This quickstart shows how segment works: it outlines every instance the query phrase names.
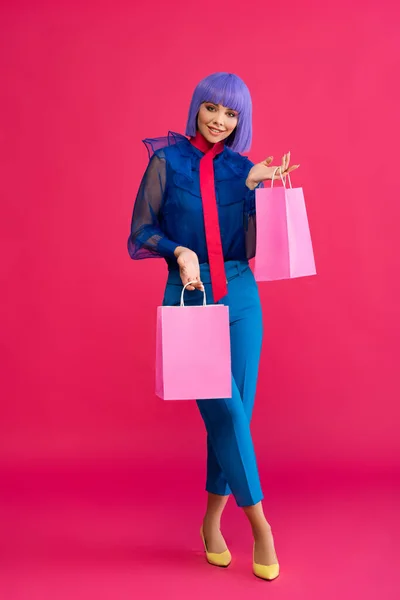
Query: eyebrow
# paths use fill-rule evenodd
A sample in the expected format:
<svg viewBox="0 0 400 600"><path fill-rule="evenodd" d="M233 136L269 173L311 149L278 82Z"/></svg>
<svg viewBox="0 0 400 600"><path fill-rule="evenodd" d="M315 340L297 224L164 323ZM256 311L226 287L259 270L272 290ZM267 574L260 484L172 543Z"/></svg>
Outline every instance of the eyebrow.
<svg viewBox="0 0 400 600"><path fill-rule="evenodd" d="M234 109L230 108L229 108L227 109L234 112L239 112ZM208 103L215 105L213 106L218 106L218 105L210 101Z"/></svg>

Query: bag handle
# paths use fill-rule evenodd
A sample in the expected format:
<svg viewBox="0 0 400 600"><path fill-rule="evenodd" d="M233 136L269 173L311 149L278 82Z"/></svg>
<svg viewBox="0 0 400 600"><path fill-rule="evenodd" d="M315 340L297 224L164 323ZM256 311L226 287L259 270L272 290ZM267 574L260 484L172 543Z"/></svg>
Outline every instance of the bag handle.
<svg viewBox="0 0 400 600"><path fill-rule="evenodd" d="M198 282L193 281L189 281L183 288L181 295L181 297L180 306L182 307L186 306L184 304L184 293L187 286ZM203 306L206 306L206 297L205 288L203 291Z"/></svg>
<svg viewBox="0 0 400 600"><path fill-rule="evenodd" d="M275 175L276 173L281 167L277 167L274 172L271 181L271 188L273 188L273 184ZM281 172L280 171L280 176L283 184L283 188L284 186L286 190L286 180L284 180L284 179ZM290 177L290 176L289 172L285 177L287 176L289 180L290 188L293 189Z"/></svg>

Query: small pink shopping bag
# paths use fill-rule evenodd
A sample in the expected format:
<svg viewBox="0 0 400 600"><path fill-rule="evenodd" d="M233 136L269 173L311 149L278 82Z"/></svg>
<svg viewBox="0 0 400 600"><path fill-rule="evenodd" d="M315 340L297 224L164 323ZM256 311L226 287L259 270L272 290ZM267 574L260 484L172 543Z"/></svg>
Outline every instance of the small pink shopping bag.
<svg viewBox="0 0 400 600"><path fill-rule="evenodd" d="M229 316L229 307L222 305L207 305L205 292L203 306L185 306L183 300L186 285L182 291L180 306L160 306L157 310L156 363L156 395L165 400L232 398L231 362Z"/></svg>
<svg viewBox="0 0 400 600"><path fill-rule="evenodd" d="M255 265L254 273L256 281L268 281L293 278L312 275L316 274L315 264L311 238L303 192L302 188L292 188L289 174L290 189L286 187L284 179L280 176L284 187L273 187L273 178L270 187L256 189L256 215L257 231Z"/></svg>

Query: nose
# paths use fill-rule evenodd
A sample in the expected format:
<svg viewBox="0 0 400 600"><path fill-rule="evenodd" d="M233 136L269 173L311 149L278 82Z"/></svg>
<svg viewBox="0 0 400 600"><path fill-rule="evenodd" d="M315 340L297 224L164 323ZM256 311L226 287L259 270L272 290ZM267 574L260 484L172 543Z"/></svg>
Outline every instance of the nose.
<svg viewBox="0 0 400 600"><path fill-rule="evenodd" d="M223 115L219 113L215 116L215 118L214 123L217 128L223 128Z"/></svg>

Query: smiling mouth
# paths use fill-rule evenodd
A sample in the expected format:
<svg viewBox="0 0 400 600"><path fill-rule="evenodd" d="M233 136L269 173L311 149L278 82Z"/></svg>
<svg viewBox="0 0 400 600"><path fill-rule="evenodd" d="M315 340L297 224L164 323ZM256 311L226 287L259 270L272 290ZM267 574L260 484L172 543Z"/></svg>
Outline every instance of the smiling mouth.
<svg viewBox="0 0 400 600"><path fill-rule="evenodd" d="M210 130L211 131L214 133L223 133L223 131L218 130L214 128L208 126L208 127Z"/></svg>

